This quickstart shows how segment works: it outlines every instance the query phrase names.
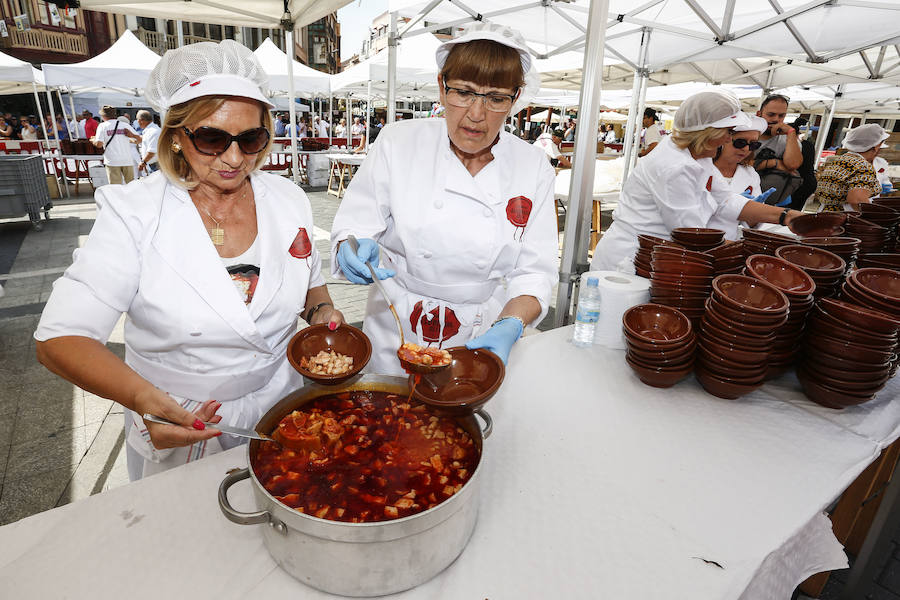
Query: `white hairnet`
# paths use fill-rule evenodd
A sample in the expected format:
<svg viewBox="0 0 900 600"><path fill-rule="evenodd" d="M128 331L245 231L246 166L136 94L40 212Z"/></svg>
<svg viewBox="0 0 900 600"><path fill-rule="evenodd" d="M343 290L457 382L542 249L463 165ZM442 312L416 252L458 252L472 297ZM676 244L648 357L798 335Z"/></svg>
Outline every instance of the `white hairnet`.
<svg viewBox="0 0 900 600"><path fill-rule="evenodd" d="M469 23L452 39L445 42L439 46L435 53L436 62L439 70L443 68L447 58L454 45L482 39L490 40L517 50L520 56L525 84L521 91L518 99L512 108L511 112L516 113L529 105L540 89L540 76L534 67L531 54L521 33L509 27L485 21Z"/></svg>
<svg viewBox="0 0 900 600"><path fill-rule="evenodd" d="M770 127L767 121L761 117L755 115L751 115L744 113L749 122L747 124L735 126L733 131L735 132L756 131L760 133L764 133Z"/></svg>
<svg viewBox="0 0 900 600"><path fill-rule="evenodd" d="M255 99L272 108L272 104L266 97L265 92L268 82L268 77L255 55L246 47L231 40L225 40L219 43L202 42L167 51L150 74L145 90L145 96L151 105L163 115L170 107L202 96L225 95Z"/></svg>
<svg viewBox="0 0 900 600"><path fill-rule="evenodd" d="M746 114L742 112L739 99L732 92L722 89L713 88L698 92L688 97L681 105L676 112L674 120L674 128L680 131L687 132L700 131L709 127L722 128L745 126L749 124L750 120Z"/></svg>
<svg viewBox="0 0 900 600"><path fill-rule="evenodd" d="M842 147L855 152L863 152L880 145L883 141L889 137L889 133L876 123L867 124L861 125L848 131L842 143Z"/></svg>

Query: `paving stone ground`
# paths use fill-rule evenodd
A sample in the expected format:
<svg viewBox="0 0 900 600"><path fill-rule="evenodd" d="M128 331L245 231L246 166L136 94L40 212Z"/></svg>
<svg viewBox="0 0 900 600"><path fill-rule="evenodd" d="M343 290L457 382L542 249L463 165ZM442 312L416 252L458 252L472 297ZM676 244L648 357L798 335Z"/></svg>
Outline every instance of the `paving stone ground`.
<svg viewBox="0 0 900 600"><path fill-rule="evenodd" d="M128 483L124 454L122 407L82 390L50 373L36 361L32 335L54 282L71 262L73 250L83 243L93 224L97 209L90 195L68 200L57 200L42 231L36 231L24 220L0 220L0 280L6 294L0 298L0 477L0 525ZM368 288L332 279L328 274L330 262L328 235L339 200L323 191L308 191L316 225L314 242L321 255L330 293L349 323L362 323ZM868 598L875 600L900 600L900 531L896 532L890 554L881 558L881 568ZM847 571L835 572L821 597L825 600L837 600ZM120 356L124 356L122 320L110 338L109 347ZM539 328L550 328L549 316Z"/></svg>

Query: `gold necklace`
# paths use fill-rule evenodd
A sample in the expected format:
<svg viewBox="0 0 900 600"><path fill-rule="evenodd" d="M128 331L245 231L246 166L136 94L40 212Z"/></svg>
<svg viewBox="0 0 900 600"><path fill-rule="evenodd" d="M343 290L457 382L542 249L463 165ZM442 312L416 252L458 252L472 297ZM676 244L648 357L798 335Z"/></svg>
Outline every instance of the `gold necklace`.
<svg viewBox="0 0 900 600"><path fill-rule="evenodd" d="M224 228L221 228L220 221L214 218L205 206L200 205L200 207L215 224L214 228L207 229L209 235L214 246L223 246L225 233ZM246 188L241 198L233 204L229 210L229 216L235 205L247 198L247 191ZM222 217L222 222L225 222L226 218Z"/></svg>

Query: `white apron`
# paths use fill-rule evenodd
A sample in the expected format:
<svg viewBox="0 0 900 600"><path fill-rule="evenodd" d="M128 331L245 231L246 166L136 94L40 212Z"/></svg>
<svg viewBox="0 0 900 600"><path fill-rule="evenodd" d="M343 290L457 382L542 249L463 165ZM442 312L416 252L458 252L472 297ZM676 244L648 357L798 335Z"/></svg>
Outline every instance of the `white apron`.
<svg viewBox="0 0 900 600"><path fill-rule="evenodd" d="M98 219L84 247L76 252L74 263L55 284L35 337L42 340L63 335L83 335L105 342L122 312L128 313L125 326L125 362L138 373L191 411L209 398L221 402L222 424L251 428L268 408L303 382L286 360L286 346L297 327L297 317L304 307L307 289L323 284L319 258L309 236L313 229L311 210L303 192L287 180L271 175L252 175L260 248L260 278L251 304L245 305L223 265L187 192L167 183L160 172L125 186L105 186L97 191ZM228 435L186 448L158 450L151 445L142 419L126 410L126 435L130 457L141 456L145 463L129 473L144 476L240 443Z"/></svg>

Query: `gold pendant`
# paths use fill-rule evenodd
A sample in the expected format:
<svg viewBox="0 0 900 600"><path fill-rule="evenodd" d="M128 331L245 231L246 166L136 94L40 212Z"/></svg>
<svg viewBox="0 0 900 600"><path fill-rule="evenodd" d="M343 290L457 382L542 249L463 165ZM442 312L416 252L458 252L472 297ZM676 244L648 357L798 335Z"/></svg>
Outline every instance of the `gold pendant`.
<svg viewBox="0 0 900 600"><path fill-rule="evenodd" d="M224 245L224 229L217 227L209 229L209 234L213 244L216 246L220 246Z"/></svg>

